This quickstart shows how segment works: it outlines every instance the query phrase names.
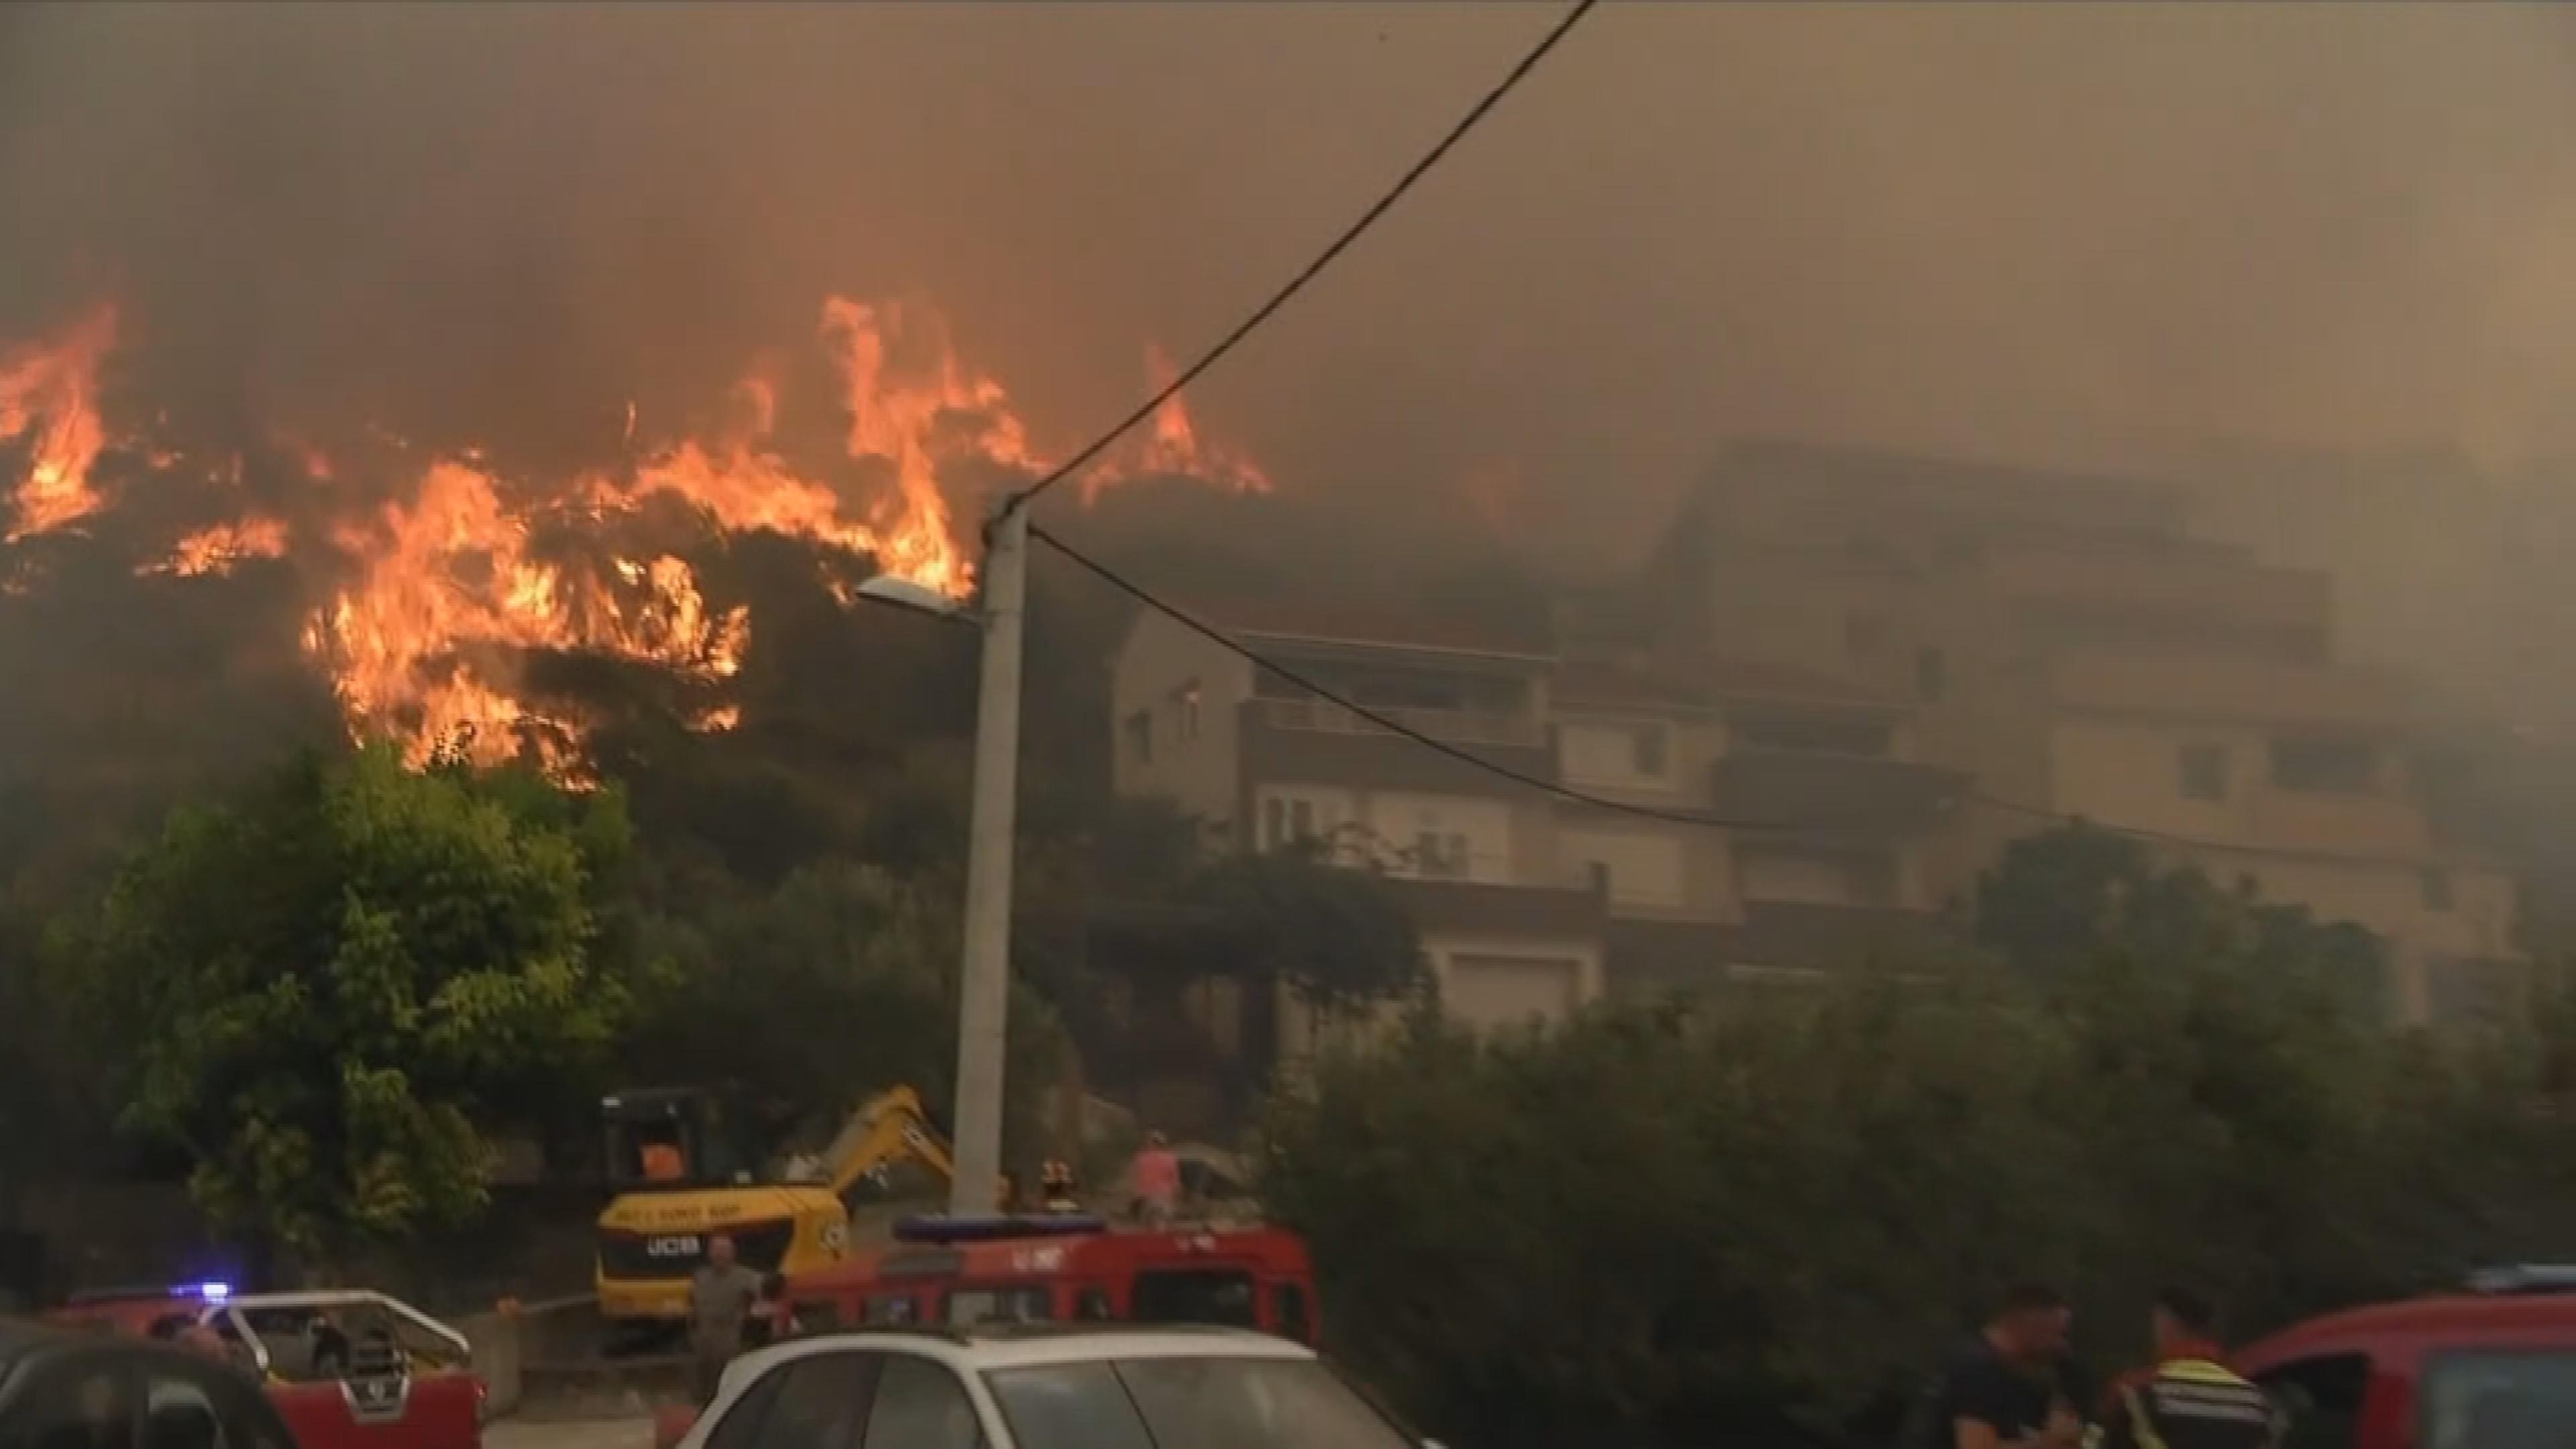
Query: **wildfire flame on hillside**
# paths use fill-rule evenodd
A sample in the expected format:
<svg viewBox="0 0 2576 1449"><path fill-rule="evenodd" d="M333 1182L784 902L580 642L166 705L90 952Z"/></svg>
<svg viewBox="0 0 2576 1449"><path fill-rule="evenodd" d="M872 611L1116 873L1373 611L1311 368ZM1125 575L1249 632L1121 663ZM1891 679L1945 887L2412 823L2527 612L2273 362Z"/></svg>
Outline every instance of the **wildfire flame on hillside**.
<svg viewBox="0 0 2576 1449"><path fill-rule="evenodd" d="M960 360L941 317L927 306L831 299L821 309L817 338L838 382L846 464L819 473L779 441L780 389L758 372L737 384L728 421L703 436L681 436L637 449L638 421L631 403L624 424L625 462L561 480L512 476L474 447L430 457L372 423L365 440L398 475L391 502L331 490L317 495L340 521L316 526L338 556L337 584L304 624L302 648L329 677L353 733L399 737L416 762L446 747L488 762L531 753L562 777L580 779L582 721L532 705L519 684L532 653L582 653L653 666L713 693L740 669L752 627L746 609L711 606L689 564L663 542L640 546L647 507L677 503L716 533L768 530L870 556L878 568L960 598L973 588L973 565L958 522L997 481L1023 481L1047 467L1001 384ZM102 421L96 373L115 343L116 310L104 306L42 343L0 355L0 443L33 436L9 540L57 530L102 509L88 474L103 448L124 443ZM1102 460L1083 486L1086 499L1120 478L1192 475L1233 491L1267 491L1269 480L1240 452L1205 443L1177 397L1158 410L1151 433ZM185 578L218 577L251 560L287 558L302 534L271 510L237 498L238 515L186 534L136 571ZM270 443L313 484L338 483L364 462L278 431ZM697 709L696 728L730 729L738 711L719 699ZM178 478L186 460L172 452L137 449L162 477ZM239 460L213 480L240 492ZM1148 358L1159 379L1171 375L1158 352Z"/></svg>
<svg viewBox="0 0 2576 1449"><path fill-rule="evenodd" d="M89 472L107 439L98 404L98 374L101 363L117 342L118 313L112 305L101 305L80 316L51 337L12 349L0 349L0 443L32 437L32 458L14 493L16 520L2 540L12 542L31 535L59 529L96 511L102 502L90 486Z"/></svg>

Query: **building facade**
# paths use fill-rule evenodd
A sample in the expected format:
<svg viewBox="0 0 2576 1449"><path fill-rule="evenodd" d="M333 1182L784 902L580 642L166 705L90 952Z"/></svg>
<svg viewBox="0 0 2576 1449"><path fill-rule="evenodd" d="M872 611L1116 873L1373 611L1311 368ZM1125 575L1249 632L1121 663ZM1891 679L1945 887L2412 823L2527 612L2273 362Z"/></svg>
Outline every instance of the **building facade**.
<svg viewBox="0 0 2576 1449"><path fill-rule="evenodd" d="M1691 494L1650 570L1651 592L1681 647L1721 640L1732 650L1846 676L1912 697L1921 757L1971 776L1977 791L1930 865L1932 892L1959 896L2008 840L2070 816L2141 834L2162 857L2377 932L2390 946L2389 1008L2396 1019L2424 1023L2477 1013L2513 954L2513 885L2505 872L2434 838L2416 781L2414 702L2403 680L2334 660L2330 581L2191 536L2185 492L2150 483L1781 445L1734 448Z"/></svg>
<svg viewBox="0 0 2576 1449"><path fill-rule="evenodd" d="M1381 874L1415 919L1445 1013L1478 1029L1556 1019L1602 996L1695 989L1742 977L1809 976L1938 942L1929 862L1964 782L1954 772L1913 759L1913 709L1864 686L1776 666L1694 660L1679 666L1560 654L1553 644L1310 608L1215 608L1203 612L1248 646L1324 690L1470 758L1427 748L1153 613L1138 617L1113 664L1117 791L1168 800L1197 818L1214 849L1312 849ZM1278 1019L1311 1040L1318 1029L1283 1002Z"/></svg>

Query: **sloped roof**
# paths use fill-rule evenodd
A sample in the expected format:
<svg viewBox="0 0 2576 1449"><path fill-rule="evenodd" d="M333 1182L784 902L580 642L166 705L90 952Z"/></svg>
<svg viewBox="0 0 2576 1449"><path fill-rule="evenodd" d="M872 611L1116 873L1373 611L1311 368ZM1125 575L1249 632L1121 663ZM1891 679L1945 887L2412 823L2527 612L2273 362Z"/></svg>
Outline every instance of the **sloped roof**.
<svg viewBox="0 0 2576 1449"><path fill-rule="evenodd" d="M1553 645L1541 634L1522 633L1484 621L1398 610L1342 600L1267 600L1231 599L1196 603L1188 610L1207 622L1239 635L1390 648L1473 653L1542 661L1553 658Z"/></svg>
<svg viewBox="0 0 2576 1449"><path fill-rule="evenodd" d="M1901 709L1899 702L1866 684L1817 671L1760 661L1705 655L1687 662L1649 663L1572 658L1559 665L1552 682L1559 705L1579 706L1715 708L1729 702L1772 702L1875 709Z"/></svg>

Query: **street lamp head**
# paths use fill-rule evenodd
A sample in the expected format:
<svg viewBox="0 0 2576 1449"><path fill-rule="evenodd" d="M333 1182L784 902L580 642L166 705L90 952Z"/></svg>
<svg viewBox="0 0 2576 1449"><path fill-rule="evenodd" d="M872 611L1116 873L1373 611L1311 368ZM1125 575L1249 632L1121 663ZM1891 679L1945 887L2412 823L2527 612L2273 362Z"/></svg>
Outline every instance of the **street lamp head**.
<svg viewBox="0 0 2576 1449"><path fill-rule="evenodd" d="M864 581L854 590L858 597L882 604L931 615L952 622L975 623L980 620L973 609L923 584L894 575L879 574Z"/></svg>

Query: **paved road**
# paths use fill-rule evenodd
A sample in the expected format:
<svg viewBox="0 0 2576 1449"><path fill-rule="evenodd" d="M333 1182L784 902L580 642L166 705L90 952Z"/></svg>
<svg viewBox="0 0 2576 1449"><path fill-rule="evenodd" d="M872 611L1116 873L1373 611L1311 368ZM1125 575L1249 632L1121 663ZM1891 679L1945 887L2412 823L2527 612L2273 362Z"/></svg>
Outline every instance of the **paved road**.
<svg viewBox="0 0 2576 1449"><path fill-rule="evenodd" d="M487 1427L484 1436L485 1449L650 1449L653 1423L647 1418L548 1421L509 1419Z"/></svg>

